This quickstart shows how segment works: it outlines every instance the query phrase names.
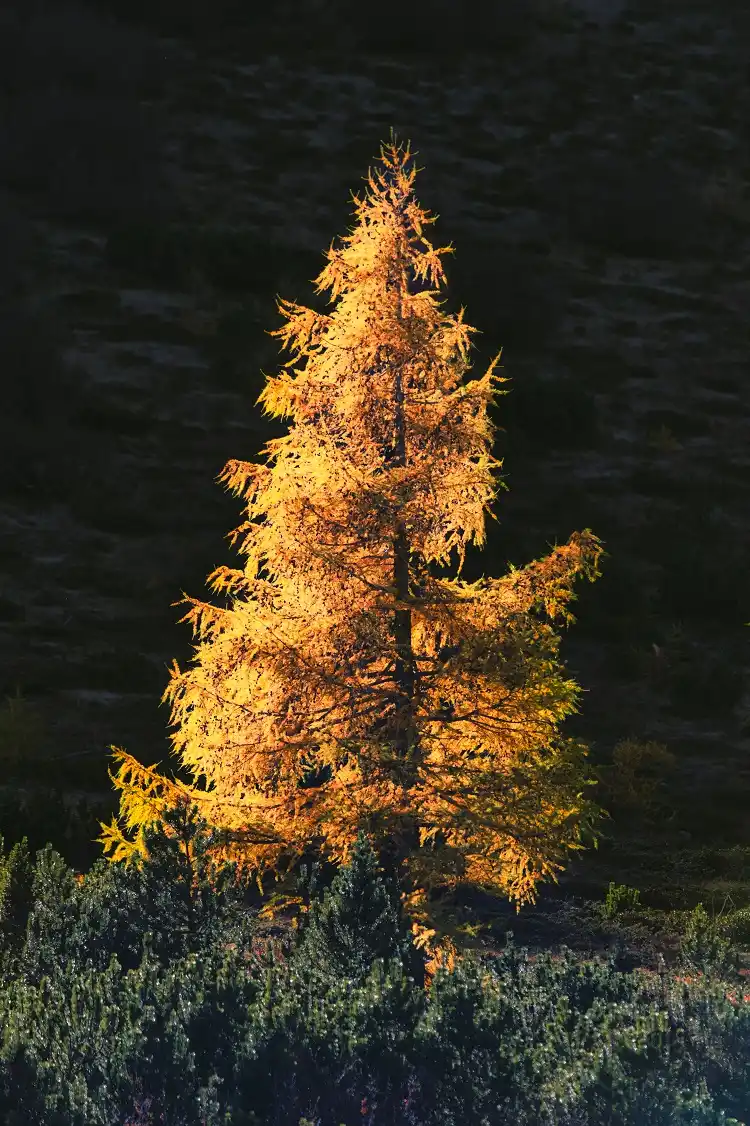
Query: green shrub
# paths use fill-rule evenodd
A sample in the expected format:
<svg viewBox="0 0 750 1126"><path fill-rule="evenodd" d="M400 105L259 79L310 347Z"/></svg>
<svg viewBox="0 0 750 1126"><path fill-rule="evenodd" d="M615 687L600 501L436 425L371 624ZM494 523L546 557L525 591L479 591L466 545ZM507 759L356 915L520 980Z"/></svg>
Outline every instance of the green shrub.
<svg viewBox="0 0 750 1126"><path fill-rule="evenodd" d="M640 893L638 889L610 882L604 904L604 915L611 920L621 913L637 909L640 899Z"/></svg>
<svg viewBox="0 0 750 1126"><path fill-rule="evenodd" d="M603 788L602 800L619 809L634 811L649 817L661 808L661 797L664 791L664 776L676 766L676 758L663 744L652 740L642 740L630 736L617 742L612 752L612 763L597 768Z"/></svg>
<svg viewBox="0 0 750 1126"><path fill-rule="evenodd" d="M722 937L720 927L715 920L711 919L702 904L698 904L687 917L680 943L679 954L681 964L687 968L709 975L721 976L734 974L738 967L738 953L731 941Z"/></svg>
<svg viewBox="0 0 750 1126"><path fill-rule="evenodd" d="M6 974L23 943L29 914L33 901L33 867L29 853L27 837L15 843L6 856L2 835L0 835L0 961L2 974Z"/></svg>
<svg viewBox="0 0 750 1126"><path fill-rule="evenodd" d="M148 858L141 869L103 862L80 884L53 849L41 850L34 865L25 945L0 991L0 1120L22 1126L103 1126L118 1122L161 1122L166 1126L294 1126L302 1118L323 1126L366 1120L373 1125L456 1126L470 1121L507 1126L725 1126L750 1112L750 1007L726 996L727 983L703 978L689 985L665 973L619 972L615 959L581 961L564 947L557 959L545 952L533 960L508 937L502 953L488 957L469 952L452 970L440 968L427 990L406 971L409 953L394 901L364 836L322 897L316 894L294 941L261 943L249 922L232 866L209 873L210 831L190 809L176 809L163 829L147 834ZM240 910L233 920L229 900Z"/></svg>
<svg viewBox="0 0 750 1126"><path fill-rule="evenodd" d="M409 933L403 928L397 893L392 885L387 886L378 869L378 861L366 835L360 831L348 864L339 868L329 889L319 898L314 898L298 929L294 958L301 967L336 978L351 978L356 981L363 981L378 958L387 964L394 958L407 965L416 978L423 980L424 964L414 950Z"/></svg>
<svg viewBox="0 0 750 1126"><path fill-rule="evenodd" d="M718 921L718 925L733 943L750 944L750 907L745 907L729 913Z"/></svg>
<svg viewBox="0 0 750 1126"><path fill-rule="evenodd" d="M430 1072L420 1083L419 1121L450 1122L492 1120L493 1108L502 1107L501 1122L598 1126L602 1123L637 1124L720 1123L726 1119L703 1080L712 1069L715 1082L735 1092L744 1113L748 1094L741 1089L748 1072L741 1045L749 1030L746 1012L740 1018L719 989L692 989L672 982L663 971L660 975L618 973L610 963L578 963L565 949L557 963L546 953L530 964L524 951L506 950L486 972L478 963L465 962L451 975L437 973L428 1010L417 1032L424 1059L430 1059ZM724 1105L735 1108L730 1098Z"/></svg>

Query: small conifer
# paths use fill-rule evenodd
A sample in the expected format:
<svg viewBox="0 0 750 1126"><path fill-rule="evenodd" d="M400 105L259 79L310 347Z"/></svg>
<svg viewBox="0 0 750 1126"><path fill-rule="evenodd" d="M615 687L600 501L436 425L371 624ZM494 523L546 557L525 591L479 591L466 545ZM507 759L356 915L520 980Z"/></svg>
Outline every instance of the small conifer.
<svg viewBox="0 0 750 1126"><path fill-rule="evenodd" d="M321 898L313 899L300 927L297 957L329 975L351 978L358 982L364 981L375 961L380 958L386 965L394 958L401 960L409 969L416 970L417 965L410 936L404 933L399 919L400 911L397 890L387 886L378 867L377 858L365 833L359 832L349 863L339 868L330 888L324 890Z"/></svg>

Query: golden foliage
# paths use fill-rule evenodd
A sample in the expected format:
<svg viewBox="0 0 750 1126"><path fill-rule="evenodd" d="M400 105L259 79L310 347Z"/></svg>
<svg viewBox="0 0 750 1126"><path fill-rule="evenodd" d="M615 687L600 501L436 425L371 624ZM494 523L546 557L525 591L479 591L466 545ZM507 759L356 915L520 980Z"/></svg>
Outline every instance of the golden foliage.
<svg viewBox="0 0 750 1126"><path fill-rule="evenodd" d="M555 876L601 813L584 795L586 746L558 735L558 724L577 708L578 686L563 676L556 658L559 639L541 615L568 623L575 578L597 578L602 543L587 529L543 558L500 577L468 583L460 579L467 543L485 544L485 516L503 483L496 481L488 407L500 391L496 356L482 378L467 380L471 326L441 310L442 254L422 234L432 219L414 200L410 153L391 140L363 198L354 197L357 223L339 247L331 246L316 285L334 307L328 316L280 299L285 325L274 332L293 356L278 376L269 377L258 402L268 414L292 420L287 435L266 442L264 463L229 460L219 479L246 505L246 518L232 536L246 563L242 570L218 567L208 582L232 601L229 610L184 597L197 645L189 668L174 666L163 698L171 703L172 750L203 789L189 789L208 821L234 831L235 857L260 876L299 855L312 839L334 862L344 862L360 827L395 849L404 860L404 903L416 925L431 930L430 888L470 881L522 903L533 901L538 882ZM122 763L116 779L126 831L138 831L185 789L118 751ZM114 859L138 848L114 822L103 838ZM457 578L437 578L431 566L449 564L456 552Z"/></svg>

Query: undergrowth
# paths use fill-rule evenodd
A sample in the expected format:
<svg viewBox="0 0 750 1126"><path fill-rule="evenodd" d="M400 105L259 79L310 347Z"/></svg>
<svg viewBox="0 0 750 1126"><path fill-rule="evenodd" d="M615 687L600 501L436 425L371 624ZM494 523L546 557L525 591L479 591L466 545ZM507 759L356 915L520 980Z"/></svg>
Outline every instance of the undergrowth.
<svg viewBox="0 0 750 1126"><path fill-rule="evenodd" d="M516 1123L520 1126L678 1126L716 1126L749 1121L750 1013L728 928L699 907L684 917L678 967L622 971L615 956L582 960L566 947L531 957L508 931L503 948L492 955L464 949L442 965L415 949L393 885L384 878L366 837L361 833L349 864L336 871L299 869L294 925L284 931L263 922L253 886L211 855L217 839L192 809L179 808L146 837L148 856L140 868L99 859L88 874L77 877L49 844L32 862L25 840L0 855L0 1025L0 1111L5 1122L67 1126L173 1124L177 1126L344 1124ZM612 883L603 912L615 918L639 907L639 891Z"/></svg>

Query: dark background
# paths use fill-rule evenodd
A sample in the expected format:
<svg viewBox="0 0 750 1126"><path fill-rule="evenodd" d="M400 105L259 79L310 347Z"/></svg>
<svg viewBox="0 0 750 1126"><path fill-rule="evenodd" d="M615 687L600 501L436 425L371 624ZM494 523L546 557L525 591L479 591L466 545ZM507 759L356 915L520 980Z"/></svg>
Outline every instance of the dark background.
<svg viewBox="0 0 750 1126"><path fill-rule="evenodd" d="M169 769L166 706L158 707L172 658L190 658L190 629L176 624L181 591L204 598L206 573L233 556L225 537L242 519L241 507L214 480L228 458L253 458L268 437L285 432L253 406L265 379L284 359L265 331L279 326L275 293L324 309L312 286L330 241L352 226L351 201L392 126L417 154L416 197L440 219L427 234L438 247L453 242L447 303L476 327L475 376L501 345L509 390L493 411L509 492L501 492L484 553L471 553L467 578L530 562L587 525L606 542L601 579L578 587L577 622L565 635L561 654L586 693L565 731L590 740L601 800L614 815L601 848L570 866L567 889L596 897L611 877L637 883L654 902L731 894L737 906L750 901L748 662L748 318L750 295L748 164L748 18L739 3L604 5L600 20L562 2L492 4L430 5L429 25L390 0L359 18L344 4L267 5L262 15L233 0L93 0L86 4L23 1L0 12L0 698L1 830L11 841L26 831L37 848L49 839L82 869L101 851L90 841L118 804L106 773L110 743Z"/></svg>

